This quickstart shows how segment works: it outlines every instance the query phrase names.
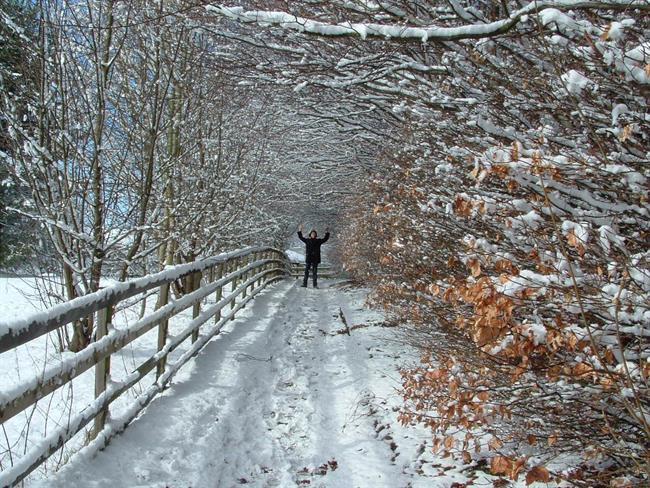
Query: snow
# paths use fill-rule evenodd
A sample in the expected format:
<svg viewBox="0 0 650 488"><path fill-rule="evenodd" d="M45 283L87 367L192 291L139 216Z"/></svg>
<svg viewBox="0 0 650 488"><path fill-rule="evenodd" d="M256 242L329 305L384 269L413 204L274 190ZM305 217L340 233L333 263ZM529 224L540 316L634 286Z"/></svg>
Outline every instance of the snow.
<svg viewBox="0 0 650 488"><path fill-rule="evenodd" d="M255 23L263 27L274 25L304 33L318 34L324 36L343 36L356 35L364 40L371 36L380 37L418 40L424 43L430 40L440 40L445 41L461 39L488 37L513 27L521 21L528 21L529 15L537 13L544 25L554 22L562 31L583 33L590 29L591 24L587 22L578 22L557 9L580 5L582 0L551 0L530 3L524 7L511 13L509 17L491 22L481 22L455 27L424 26L419 27L373 23L355 23L345 22L337 24L331 24L301 17L283 11L247 11L242 7L215 5L209 5L205 7L208 12L244 22ZM645 4L644 0L609 0L604 4L633 6Z"/></svg>
<svg viewBox="0 0 650 488"><path fill-rule="evenodd" d="M285 251L290 261L296 263L303 263L305 262L305 258L304 253L300 253L300 252L289 249Z"/></svg>
<svg viewBox="0 0 650 488"><path fill-rule="evenodd" d="M189 307L200 298L207 294L211 294L233 277L241 275L245 271L259 265L263 261L256 261L239 270L209 284L196 291L171 302L124 329L118 330L112 328L109 333L100 340L94 342L78 353L62 353L60 362L54 366L48 367L34 374L32 378L23 379L18 386L4 391L2 395L11 398L16 398L36 386L51 382L59 376L67 375L74 376L76 372L82 372L81 363L89 360L93 357L102 357L104 352L117 343L124 341L129 342L128 338L136 337L151 329L165 317L176 314ZM231 299L227 296L219 302L213 305L202 313L193 321L188 324L186 329L169 339L164 349L166 351L174 349L190 334L192 329L202 324L225 306ZM239 285L237 290L242 290L266 273L261 272Z"/></svg>
<svg viewBox="0 0 650 488"><path fill-rule="evenodd" d="M295 486L301 484L334 488L341 487L447 486L468 481L467 467L450 458L442 458L430 452L430 434L423 426L403 426L396 420L401 403L399 366L416 364L420 353L399 341L398 329L385 327L383 315L364 306L367 290L342 288L341 283L323 281L321 290L301 289L296 281L286 280L258 293L251 305L239 312L234 322L227 319L218 336L208 340L204 348L177 373L170 387L156 395L160 388L156 382L142 388L136 402L113 409L106 430L83 448L78 443L69 462L57 471L37 472L26 481L27 488L82 486L90 488L121 486L153 487L172 486ZM71 423L82 423L100 404L92 398L92 375L84 383L89 395L80 394L88 406L68 419ZM33 453L57 444L56 428L30 445ZM108 393L135 379L133 374L120 375L113 371ZM137 413L137 404L151 400L151 404L103 450L106 436L121 432ZM189 317L172 327L170 343L192 324ZM194 355L194 348L186 348L176 360ZM492 478L478 470L478 481L489 482ZM34 454L16 461L22 465L34 460ZM145 350L134 349L131 353L141 357ZM116 356L113 366L124 360Z"/></svg>
<svg viewBox="0 0 650 488"><path fill-rule="evenodd" d="M92 369L82 373L69 383L43 398L38 404L16 415L3 423L4 436L2 460L3 466L24 465L30 460L36 459L51 446L55 446L59 436L71 422L82 426L88 418L87 413L97 409L99 404L94 398L94 375ZM1 370L11 373L0 375L0 386L2 401L7 400L9 396L51 376L52 372L70 370L81 358L130 331L139 323L140 300L134 300L131 307L122 308L114 317L110 335L80 353L60 352L56 334L50 333L0 355ZM153 332L140 337L112 356L109 392L125 385L131 388L111 404L111 415L116 418L122 418L134 409L134 398L140 403L142 390L151 395L156 394L153 372L136 383L137 375L133 373L143 360L156 352L157 335ZM35 299L31 290L37 280L33 278L21 279L5 278L0 280L1 288L15 291L7 295L11 300L0 299L0 308L3 318L11 320L22 316L22 310L33 308L31 304ZM180 340L188 335L187 328L191 320L191 308L182 312L169 323L169 338L164 350L173 350L169 356L169 364L173 364L188 351L188 340L180 345ZM36 477L56 467L62 457L67 458L84 444L85 430L71 439L61 452L61 456L53 456L46 467L41 468L32 476ZM149 296L145 305L151 315L157 296ZM15 470L1 473L0 484L14 476ZM169 304L174 307L181 304L182 299ZM7 454L7 445L11 446L12 454Z"/></svg>
<svg viewBox="0 0 650 488"><path fill-rule="evenodd" d="M16 277L0 277L0 316L5 320L14 320L26 313L36 313L41 308L38 304L38 296L35 291L36 281L33 277L20 278ZM14 363L19 371L17 375L7 374L0 375L0 400L26 376L26 372L34 370L40 372L44 365L48 351L48 345L46 341L37 348L32 348L31 352L23 349L14 352ZM3 366L3 372L9 371L7 363L0 362Z"/></svg>
<svg viewBox="0 0 650 488"><path fill-rule="evenodd" d="M622 60L617 60L617 66L620 70L625 72L627 77L631 78L640 83L646 84L650 83L650 76L645 69L650 60L650 42L645 42L632 49L628 50L624 55Z"/></svg>
<svg viewBox="0 0 650 488"><path fill-rule="evenodd" d="M171 281L192 272L207 269L211 266L235 257L247 255L253 252L264 250L264 247L252 247L221 254L207 259L184 264L166 267L163 271L140 278L124 282L116 282L94 293L88 294L54 306L46 311L34 313L30 315L22 314L11 319L0 322L0 339L10 334L15 336L30 330L45 331L46 327L45 323L49 321L60 322L73 308L78 312L74 317L66 316L67 323L83 316L87 313L97 310L99 304L118 297L123 300L158 286L165 282Z"/></svg>
<svg viewBox="0 0 650 488"><path fill-rule="evenodd" d="M589 224L586 222L580 223L576 223L571 221L565 220L562 224L562 230L565 235L572 231L579 243L583 245L587 244L589 237Z"/></svg>
<svg viewBox="0 0 650 488"><path fill-rule="evenodd" d="M607 33L607 39L612 40L619 40L623 38L624 34L624 27L622 23L618 22L612 22Z"/></svg>
<svg viewBox="0 0 650 488"><path fill-rule="evenodd" d="M294 87L294 91L297 92L301 91L302 90L306 87L308 83L307 81L303 81Z"/></svg>
<svg viewBox="0 0 650 488"><path fill-rule="evenodd" d="M647 182L647 178L645 176L626 165L618 164L608 164L603 166L603 170L611 174L620 175L621 179L626 183L631 190L641 192L645 190L645 186Z"/></svg>
<svg viewBox="0 0 650 488"><path fill-rule="evenodd" d="M646 42L626 52L626 57L632 60L636 61L640 63L645 63L650 57L650 42Z"/></svg>
<svg viewBox="0 0 650 488"><path fill-rule="evenodd" d="M396 38L417 39L423 42L433 38L450 40L455 38L464 37L481 36L508 25L510 21L504 20L491 23L450 28L440 27L430 27L426 28L368 23L350 23L330 24L299 17L288 13L277 11L246 11L240 7L214 6L209 4L206 8L209 12L246 22L254 22L262 26L277 25L301 32L330 36L357 35L365 40L368 36L377 36L387 38Z"/></svg>
<svg viewBox="0 0 650 488"><path fill-rule="evenodd" d="M559 10L554 8L549 8L542 11L539 15L541 23L545 26L551 23L555 23L559 26L572 26L574 23L573 19Z"/></svg>
<svg viewBox="0 0 650 488"><path fill-rule="evenodd" d="M617 104L612 110L612 126L616 126L619 116L621 115L629 112L629 108L624 104Z"/></svg>
<svg viewBox="0 0 650 488"><path fill-rule="evenodd" d="M0 277L0 293L2 309L2 316L3 320L10 320L15 319L27 313L33 313L38 312L41 308L38 304L38 298L35 292L35 279L31 277Z"/></svg>
<svg viewBox="0 0 650 488"><path fill-rule="evenodd" d="M343 310L352 325L373 318L373 313L360 310L361 295L341 293L334 289L314 291L298 289L295 282L285 282L259 296L252 307L207 345L191 366L177 376L175 384L148 407L146 412L100 454L84 450L58 473L32 485L53 487L64 486L233 486L243 483L253 486L293 486L301 480L323 481L329 486L395 486L406 483L410 477L402 473L402 466L388 461L393 454L388 442L378 438L367 410L380 395L390 394L399 376L395 370L387 376L370 361L368 350L375 342L366 331L356 330L349 335L335 333L343 327L336 312ZM325 475L315 474L319 467L334 460Z"/></svg>
<svg viewBox="0 0 650 488"><path fill-rule="evenodd" d="M599 235L599 243L601 247L606 254L610 254L611 244L613 244L621 249L625 250L624 238L618 235L611 226L607 225L599 227L598 231Z"/></svg>
<svg viewBox="0 0 650 488"><path fill-rule="evenodd" d="M592 81L581 73L575 70L571 70L561 76L562 81L563 81L568 92L574 95L579 96L585 88L590 87L595 91L597 89L597 85Z"/></svg>
<svg viewBox="0 0 650 488"><path fill-rule="evenodd" d="M535 210L532 210L527 213L513 218L512 221L513 227L518 227L521 225L526 226L533 230L536 230L544 220Z"/></svg>
<svg viewBox="0 0 650 488"><path fill-rule="evenodd" d="M533 338L533 342L535 346L546 343L547 331L546 327L541 323L534 323L532 324L524 324L524 326L528 328L524 330L524 334Z"/></svg>
<svg viewBox="0 0 650 488"><path fill-rule="evenodd" d="M546 8L539 13L539 17L542 25L546 26L552 24L556 27L558 31L570 36L591 31L593 26L588 22L574 20L570 15L555 8ZM560 2L557 3L559 7Z"/></svg>

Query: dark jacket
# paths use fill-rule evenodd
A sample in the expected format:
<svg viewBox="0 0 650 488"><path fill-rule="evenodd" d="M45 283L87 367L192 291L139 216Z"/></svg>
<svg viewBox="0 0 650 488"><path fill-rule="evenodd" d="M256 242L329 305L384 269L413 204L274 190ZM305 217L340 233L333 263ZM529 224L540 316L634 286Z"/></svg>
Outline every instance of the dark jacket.
<svg viewBox="0 0 650 488"><path fill-rule="evenodd" d="M330 235L329 232L326 232L325 237L321 239L317 238L304 238L302 232L298 231L298 236L301 241L305 242L306 246L306 252L305 256L306 264L320 263L321 261L320 246L328 240Z"/></svg>

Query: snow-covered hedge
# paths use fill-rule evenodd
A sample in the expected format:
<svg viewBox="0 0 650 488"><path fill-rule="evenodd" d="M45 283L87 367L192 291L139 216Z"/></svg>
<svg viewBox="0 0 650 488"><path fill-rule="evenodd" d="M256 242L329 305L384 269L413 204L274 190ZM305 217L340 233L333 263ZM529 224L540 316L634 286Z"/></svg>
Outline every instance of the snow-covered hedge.
<svg viewBox="0 0 650 488"><path fill-rule="evenodd" d="M348 269L376 284L375 299L417 327L413 337L423 349L423 366L404 372L404 393L407 404L401 420L429 424L434 434L434 445L468 461L489 458L492 471L515 479L528 473L527 482L562 479L585 483L624 486L646 483L650 474L648 459L650 399L650 283L649 126L647 112L650 51L647 46L648 18L637 11L592 10L588 13L546 9L511 37L438 46L432 51L443 59L452 78L440 82L448 99L474 98L476 102L438 111L421 98L413 105L431 115L426 119L412 115L401 147L393 145L371 183L372 191L353 201L346 248Z"/></svg>

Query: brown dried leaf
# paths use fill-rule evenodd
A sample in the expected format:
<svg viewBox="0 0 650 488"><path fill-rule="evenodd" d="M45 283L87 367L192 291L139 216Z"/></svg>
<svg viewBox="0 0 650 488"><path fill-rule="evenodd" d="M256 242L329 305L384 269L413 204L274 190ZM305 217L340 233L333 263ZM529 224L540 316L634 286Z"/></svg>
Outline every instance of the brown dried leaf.
<svg viewBox="0 0 650 488"><path fill-rule="evenodd" d="M447 302L451 301L453 298L454 293L454 289L451 287L449 288L447 288L443 294L443 300Z"/></svg>
<svg viewBox="0 0 650 488"><path fill-rule="evenodd" d="M453 207L454 211L457 215L466 217L471 214L472 206L471 202L465 199L461 195L457 195L454 202Z"/></svg>
<svg viewBox="0 0 650 488"><path fill-rule="evenodd" d="M454 443L454 439L453 436L450 435L446 437L444 441L444 445L445 449L449 450L453 447Z"/></svg>
<svg viewBox="0 0 650 488"><path fill-rule="evenodd" d="M510 471L509 475L512 480L517 480L518 477L526 462L526 457L522 457L517 460L513 462Z"/></svg>
<svg viewBox="0 0 650 488"><path fill-rule="evenodd" d="M438 452L440 444L441 444L441 440L437 436L432 438L432 451L434 454Z"/></svg>
<svg viewBox="0 0 650 488"><path fill-rule="evenodd" d="M517 161L519 158L519 154L517 142L513 142L512 144L510 157L511 155L511 161Z"/></svg>
<svg viewBox="0 0 650 488"><path fill-rule="evenodd" d="M619 134L618 139L619 137L620 142L624 142L631 137L632 133L632 125L628 125L623 128L623 129Z"/></svg>
<svg viewBox="0 0 650 488"><path fill-rule="evenodd" d="M506 177L507 176L509 172L509 168L507 165L503 164L494 164L490 169L490 173L494 174L501 178L502 179Z"/></svg>
<svg viewBox="0 0 650 488"><path fill-rule="evenodd" d="M513 465L512 461L508 458L504 456L496 456L491 459L490 466L490 470L492 474L508 474L511 470L512 465Z"/></svg>
<svg viewBox="0 0 650 488"><path fill-rule="evenodd" d="M526 478L526 484L529 485L535 482L542 482L546 483L550 482L550 474L548 470L542 466L535 466L527 473Z"/></svg>
<svg viewBox="0 0 650 488"><path fill-rule="evenodd" d="M574 247L576 247L581 244L574 232L573 229L569 230L569 231L566 236L568 244Z"/></svg>
<svg viewBox="0 0 650 488"><path fill-rule="evenodd" d="M500 272L503 271L508 271L512 272L513 268L513 265L511 261L506 259L500 258L495 263L495 270Z"/></svg>
<svg viewBox="0 0 650 488"><path fill-rule="evenodd" d="M531 288L527 287L522 289L519 293L522 299L527 299L534 296L537 292L538 291L533 288Z"/></svg>
<svg viewBox="0 0 650 488"><path fill-rule="evenodd" d="M463 463L466 464L470 464L472 459L470 453L466 450L462 452Z"/></svg>
<svg viewBox="0 0 650 488"><path fill-rule="evenodd" d="M482 347L498 338L501 334L502 330L500 327L488 327L480 327L475 330L473 334L473 338L476 344L480 347Z"/></svg>
<svg viewBox="0 0 650 488"><path fill-rule="evenodd" d="M594 369L589 365L585 363L581 362L576 364L573 368L572 373L576 376L582 376L592 371Z"/></svg>
<svg viewBox="0 0 650 488"><path fill-rule="evenodd" d="M490 450L498 450L503 444L501 440L496 437L492 437L488 443Z"/></svg>
<svg viewBox="0 0 650 488"><path fill-rule="evenodd" d="M473 258L468 261L467 265L471 271L473 277L478 277L481 273L481 267L480 262L477 258Z"/></svg>

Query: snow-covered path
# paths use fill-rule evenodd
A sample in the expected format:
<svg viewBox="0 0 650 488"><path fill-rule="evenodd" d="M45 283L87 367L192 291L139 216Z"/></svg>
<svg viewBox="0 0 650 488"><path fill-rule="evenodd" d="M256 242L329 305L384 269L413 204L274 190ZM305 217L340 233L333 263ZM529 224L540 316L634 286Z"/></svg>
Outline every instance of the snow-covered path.
<svg viewBox="0 0 650 488"><path fill-rule="evenodd" d="M411 486L413 473L395 459L399 455L391 436L377 434L383 429L373 412L383 397L391 394L398 385L393 358L382 349L367 328L355 330L349 335L343 332L342 312L350 325L379 321L380 317L362 308L363 293L335 288L305 289L288 280L260 294L230 328L206 346L166 393L152 403L138 419L103 452L95 456L78 456L58 473L43 481L47 487L156 487L185 488L256 486L388 487Z"/></svg>

